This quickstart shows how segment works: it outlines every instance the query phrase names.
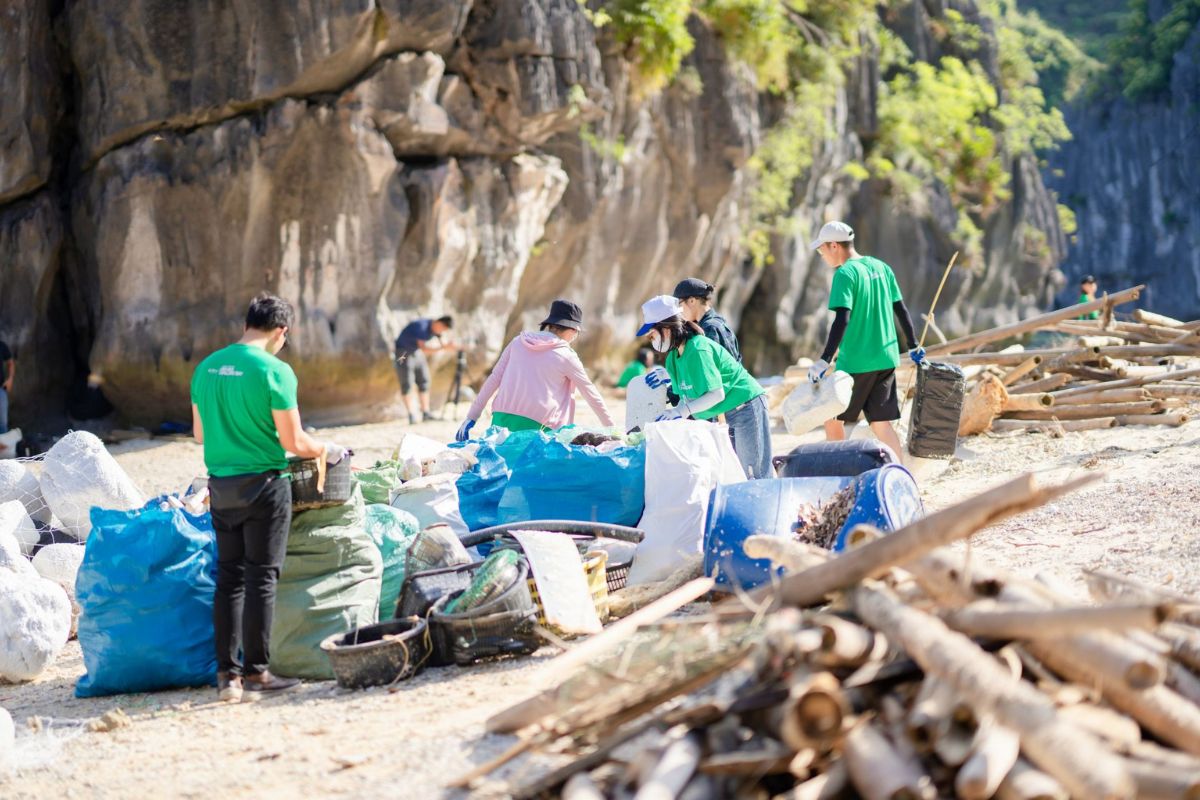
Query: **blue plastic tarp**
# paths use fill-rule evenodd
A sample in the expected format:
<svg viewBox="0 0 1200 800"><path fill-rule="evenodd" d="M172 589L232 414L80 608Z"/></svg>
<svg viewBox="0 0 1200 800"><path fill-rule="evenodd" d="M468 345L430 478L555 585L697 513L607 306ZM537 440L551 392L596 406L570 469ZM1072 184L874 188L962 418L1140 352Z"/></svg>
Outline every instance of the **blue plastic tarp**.
<svg viewBox="0 0 1200 800"><path fill-rule="evenodd" d="M448 445L452 449L465 447L469 444L477 446L476 455L477 463L459 478L456 484L458 491L460 512L469 530L473 531L499 524L498 506L510 479L510 471L506 461L495 441L498 429L490 428L483 439Z"/></svg>
<svg viewBox="0 0 1200 800"><path fill-rule="evenodd" d="M215 588L216 549L210 514L195 516L167 506L159 498L134 511L91 510L92 528L77 577L75 595L82 610L77 629L86 671L74 689L77 698L215 684L216 670L212 613Z"/></svg>

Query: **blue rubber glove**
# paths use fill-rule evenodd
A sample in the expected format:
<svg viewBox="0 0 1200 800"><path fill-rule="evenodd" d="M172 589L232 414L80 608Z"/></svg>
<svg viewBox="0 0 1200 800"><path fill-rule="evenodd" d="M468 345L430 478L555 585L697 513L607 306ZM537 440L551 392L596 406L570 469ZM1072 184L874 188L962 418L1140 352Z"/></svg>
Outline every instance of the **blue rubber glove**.
<svg viewBox="0 0 1200 800"><path fill-rule="evenodd" d="M648 386L652 388L658 388L662 386L670 387L672 383L670 377L665 368L658 366L646 373L645 377L645 381Z"/></svg>
<svg viewBox="0 0 1200 800"><path fill-rule="evenodd" d="M455 437L456 442L466 442L470 437L470 433L476 422L475 420L467 419L458 430Z"/></svg>
<svg viewBox="0 0 1200 800"><path fill-rule="evenodd" d="M829 369L830 364L823 359L819 359L809 368L808 375L809 382L815 385L819 383L825 376Z"/></svg>
<svg viewBox="0 0 1200 800"><path fill-rule="evenodd" d="M915 365L921 365L925 360L926 356L926 352L924 348L919 346L909 351L909 356Z"/></svg>
<svg viewBox="0 0 1200 800"><path fill-rule="evenodd" d="M676 419L685 418L684 407L682 403L676 406L668 408L664 413L655 418L655 422L669 421Z"/></svg>

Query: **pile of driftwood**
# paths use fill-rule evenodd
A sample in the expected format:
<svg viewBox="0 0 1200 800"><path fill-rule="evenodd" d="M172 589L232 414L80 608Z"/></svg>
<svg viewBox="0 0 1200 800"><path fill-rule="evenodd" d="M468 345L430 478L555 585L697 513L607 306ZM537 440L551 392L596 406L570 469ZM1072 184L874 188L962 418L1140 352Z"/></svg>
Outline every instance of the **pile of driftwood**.
<svg viewBox="0 0 1200 800"><path fill-rule="evenodd" d="M1189 600L1107 574L1088 576L1099 605L1078 604L1051 582L1017 578L947 545L1007 517L1044 504L1091 481L1094 475L1048 488L1025 476L886 536L864 527L854 548L838 555L791 540L757 536L746 541L748 555L769 558L788 570L777 584L711 606L691 604L713 586L709 578L688 582L549 663L546 690L490 718L488 730L518 735L512 749L455 783L465 787L525 753L555 754L557 769L531 758L512 768L506 791L514 797L623 798L904 798L1189 798L1200 796L1200 645L1200 613Z"/></svg>
<svg viewBox="0 0 1200 800"><path fill-rule="evenodd" d="M1116 320L1115 307L1137 300L1141 285L1092 301L929 347L930 359L960 365L971 381L960 421L960 436L989 431L1035 430L1055 433L1113 427L1119 425L1181 425L1189 420L1188 407L1200 402L1200 321L1184 322L1137 309L1130 321ZM982 347L1040 330L1071 336L1060 348L1029 350L1017 345L998 352L976 352ZM1099 319L1080 319L1096 311Z"/></svg>

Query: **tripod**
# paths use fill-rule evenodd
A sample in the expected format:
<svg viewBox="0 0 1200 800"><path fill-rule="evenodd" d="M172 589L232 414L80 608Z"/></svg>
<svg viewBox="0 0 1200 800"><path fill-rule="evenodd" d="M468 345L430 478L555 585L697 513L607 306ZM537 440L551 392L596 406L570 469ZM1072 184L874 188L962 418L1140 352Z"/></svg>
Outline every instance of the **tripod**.
<svg viewBox="0 0 1200 800"><path fill-rule="evenodd" d="M457 354L455 372L444 403L441 410L440 419L445 420L446 409L450 404L454 404L454 418L456 422L458 418L459 405L461 398L462 381L466 370L467 362L464 350L459 350Z"/></svg>

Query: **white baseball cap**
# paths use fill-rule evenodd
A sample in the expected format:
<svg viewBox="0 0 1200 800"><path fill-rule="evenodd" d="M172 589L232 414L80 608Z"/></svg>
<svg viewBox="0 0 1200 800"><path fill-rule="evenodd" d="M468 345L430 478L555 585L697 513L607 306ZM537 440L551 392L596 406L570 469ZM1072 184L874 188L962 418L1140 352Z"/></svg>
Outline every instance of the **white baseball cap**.
<svg viewBox="0 0 1200 800"><path fill-rule="evenodd" d="M644 323L637 332L638 337L646 335L656 324L673 316L680 315L682 308L680 300L670 295L658 295L645 302L642 306L643 319Z"/></svg>
<svg viewBox="0 0 1200 800"><path fill-rule="evenodd" d="M811 249L816 250L824 243L837 242L852 242L855 235L853 229L845 223L840 221L832 221L824 224L820 230L818 238L810 244Z"/></svg>

